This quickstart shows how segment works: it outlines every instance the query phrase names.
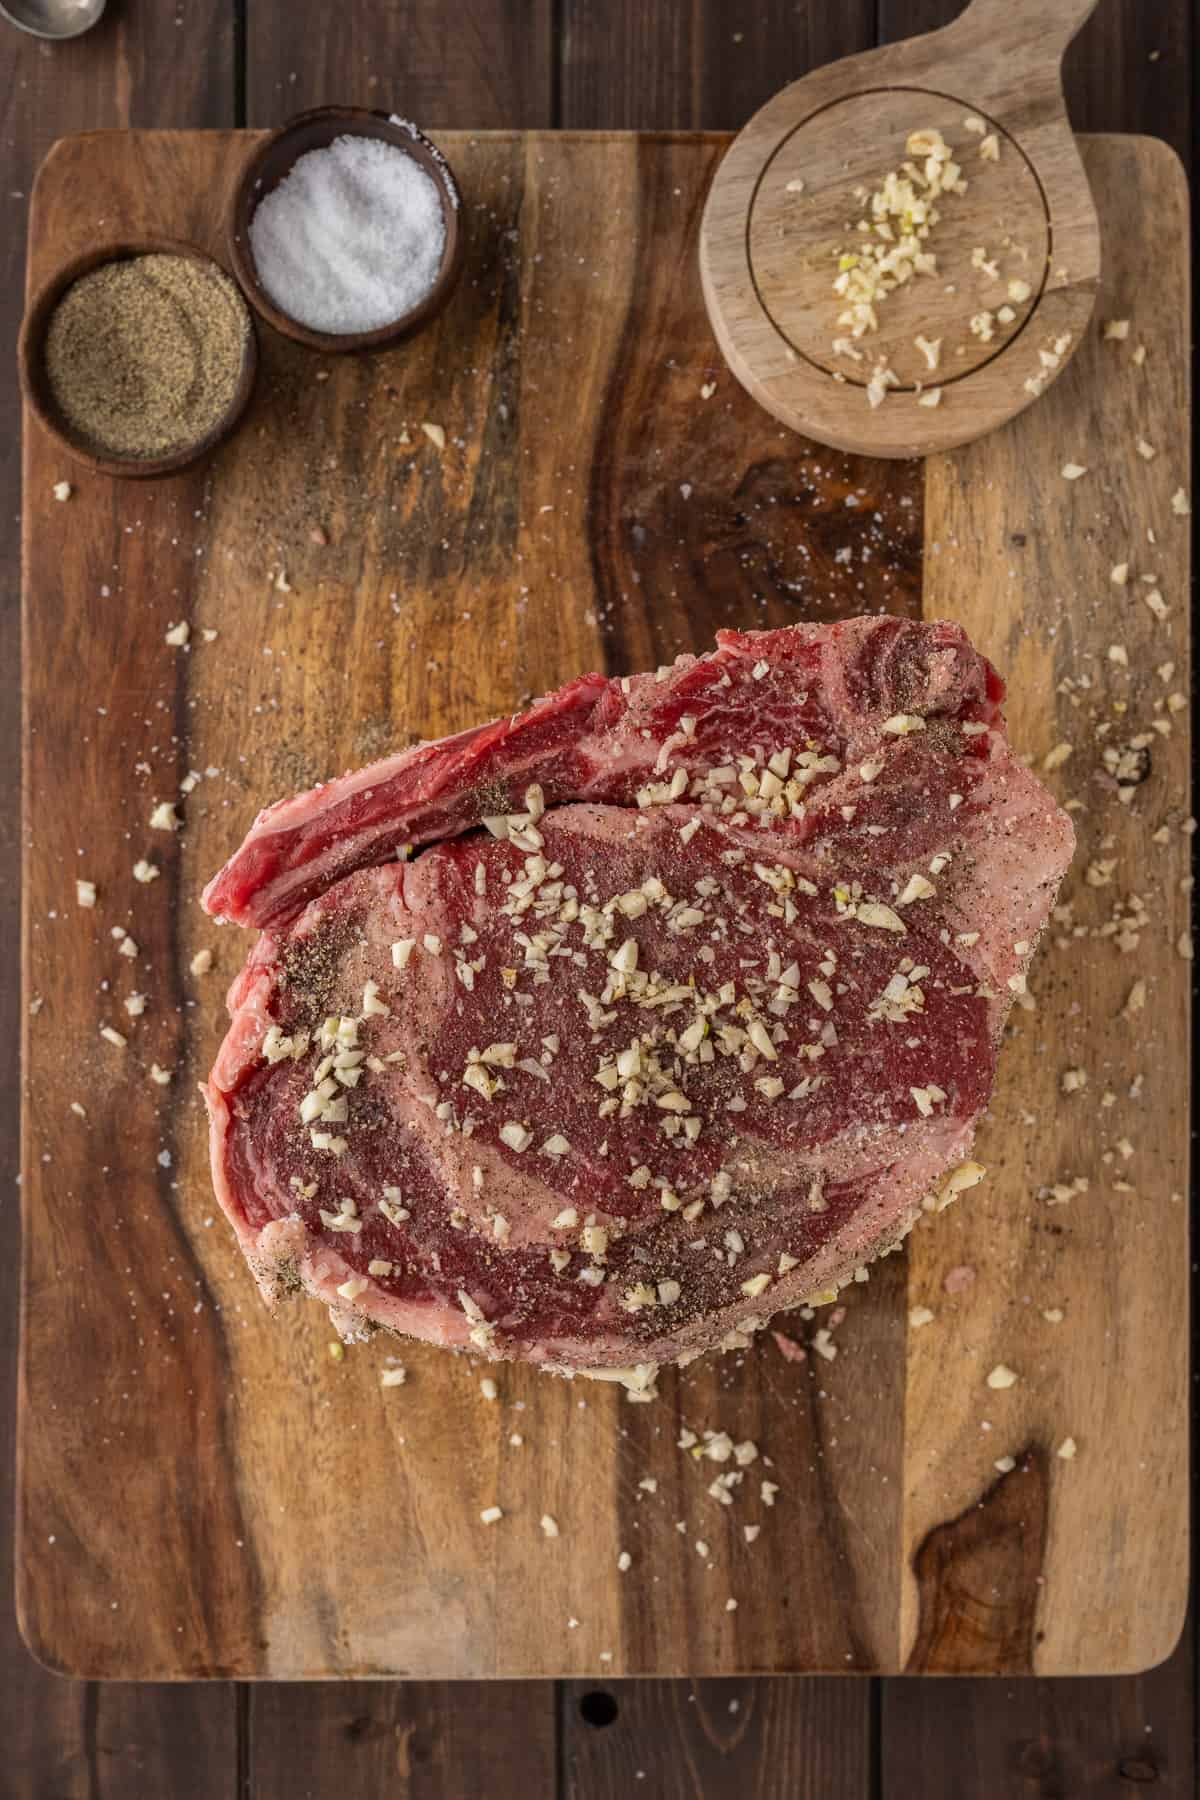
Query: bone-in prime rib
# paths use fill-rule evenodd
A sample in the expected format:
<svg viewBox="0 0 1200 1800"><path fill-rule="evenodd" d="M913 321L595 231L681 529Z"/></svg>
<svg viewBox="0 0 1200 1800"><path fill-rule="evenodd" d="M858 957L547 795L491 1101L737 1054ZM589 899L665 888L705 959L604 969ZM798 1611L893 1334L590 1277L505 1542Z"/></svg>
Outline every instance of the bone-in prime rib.
<svg viewBox="0 0 1200 1800"><path fill-rule="evenodd" d="M301 1286L326 1301L344 1337L376 1327L569 1370L643 1369L739 1339L773 1313L835 1287L903 1236L929 1195L942 1202L980 1173L964 1160L992 1084L999 1035L1074 848L1071 821L1009 750L999 710L1004 685L955 624L868 618L720 637L716 652L626 680L587 675L518 716L409 750L266 810L204 896L211 914L264 930L230 996L232 1023L207 1085L215 1188L268 1301Z"/></svg>

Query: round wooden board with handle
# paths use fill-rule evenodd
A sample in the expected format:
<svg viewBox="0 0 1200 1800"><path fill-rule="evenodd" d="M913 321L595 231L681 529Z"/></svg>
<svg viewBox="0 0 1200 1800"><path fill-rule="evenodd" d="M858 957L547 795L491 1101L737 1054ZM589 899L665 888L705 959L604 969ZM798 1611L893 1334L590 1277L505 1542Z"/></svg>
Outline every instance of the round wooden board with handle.
<svg viewBox="0 0 1200 1800"><path fill-rule="evenodd" d="M944 29L839 62L791 84L760 110L735 140L714 179L700 231L700 265L705 301L721 351L743 386L783 423L835 448L878 456L925 455L965 443L999 426L1027 406L1056 378L1073 353L1090 318L1101 265L1096 210L1065 110L1061 82L1061 55L1097 0L974 0ZM939 218L924 246L937 257L936 273L909 279L878 303L878 327L855 339L838 319L846 304L833 289L841 257L863 241L856 228L886 172L904 163L911 132L938 129L962 169L967 188L939 199ZM878 368L891 372L886 398L872 406L867 387Z"/></svg>

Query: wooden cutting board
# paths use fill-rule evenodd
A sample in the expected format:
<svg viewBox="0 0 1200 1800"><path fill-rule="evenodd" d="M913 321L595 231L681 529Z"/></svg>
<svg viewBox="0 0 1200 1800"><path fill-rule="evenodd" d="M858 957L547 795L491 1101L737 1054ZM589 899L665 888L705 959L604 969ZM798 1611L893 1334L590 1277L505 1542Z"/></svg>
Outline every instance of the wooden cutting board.
<svg viewBox="0 0 1200 1800"><path fill-rule="evenodd" d="M148 487L73 472L31 426L25 444L24 1286L20 1393L18 1599L26 1640L55 1669L95 1677L475 1676L821 1670L1120 1672L1165 1657L1183 1621L1187 1575L1188 975L1177 945L1188 924L1188 634L1188 522L1170 504L1187 479L1187 191L1175 158L1152 140L1093 138L1085 148L1106 239L1099 319L1130 318L1125 340L1090 339L1045 400L1000 434L927 466L865 463L814 448L777 426L724 372L701 307L694 242L706 188L727 139L710 136L445 134L472 209L470 269L445 320L416 342L372 359L322 360L264 333L262 383L245 428L207 472ZM707 646L717 625L755 626L879 607L959 618L1012 679L1011 731L1033 760L1072 751L1047 779L1076 806L1080 855L1004 1054L997 1098L979 1147L991 1178L845 1296L845 1312L780 1321L787 1338L662 1376L657 1402L502 1367L490 1402L472 1361L384 1342L332 1360L330 1326L311 1303L269 1320L210 1195L198 1083L224 1028L223 994L248 940L205 921L196 897L264 800L404 743L473 724L590 667L622 672ZM30 282L97 236L170 231L222 252L219 220L248 135L144 133L65 139L42 169L31 211ZM726 1431L760 1451L728 1507L708 1494L719 1467L676 1447L682 1429ZM1124 805L1103 757L1144 734L1146 775ZM150 810L184 785L178 836L149 830ZM389 1354L408 1367L406 1386L380 1387ZM78 877L98 884L95 910L76 906ZM1004 1392L985 1379L1002 1362L1020 1375ZM149 855L163 874L145 886L130 871Z"/></svg>

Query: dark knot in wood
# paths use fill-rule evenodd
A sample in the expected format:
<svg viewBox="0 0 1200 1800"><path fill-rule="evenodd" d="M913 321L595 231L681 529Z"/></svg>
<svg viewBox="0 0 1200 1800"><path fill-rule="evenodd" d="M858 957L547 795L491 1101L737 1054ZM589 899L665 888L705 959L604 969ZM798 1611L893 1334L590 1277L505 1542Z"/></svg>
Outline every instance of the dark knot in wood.
<svg viewBox="0 0 1200 1800"><path fill-rule="evenodd" d="M933 1528L912 1559L919 1592L918 1632L907 1666L910 1671L957 1673L1032 1672L1037 1610L1046 1539L1048 1504L1048 1457L1045 1448L1031 1445L1019 1455L1016 1468L996 1479L977 1502L953 1520Z"/></svg>

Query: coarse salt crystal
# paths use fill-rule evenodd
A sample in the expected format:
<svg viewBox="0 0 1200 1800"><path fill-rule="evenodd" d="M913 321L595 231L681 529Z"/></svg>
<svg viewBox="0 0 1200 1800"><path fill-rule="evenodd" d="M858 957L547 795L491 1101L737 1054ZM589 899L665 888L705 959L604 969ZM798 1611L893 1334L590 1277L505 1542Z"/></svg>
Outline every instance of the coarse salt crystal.
<svg viewBox="0 0 1200 1800"><path fill-rule="evenodd" d="M315 330L338 334L375 330L390 324L412 310L434 286L441 265L446 235L443 195L435 179L404 149L372 138L347 135L298 158L282 182L260 199L248 228L257 276L270 298L290 317Z"/></svg>

